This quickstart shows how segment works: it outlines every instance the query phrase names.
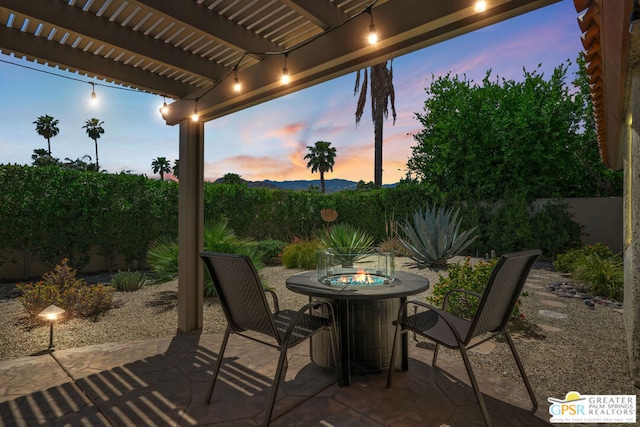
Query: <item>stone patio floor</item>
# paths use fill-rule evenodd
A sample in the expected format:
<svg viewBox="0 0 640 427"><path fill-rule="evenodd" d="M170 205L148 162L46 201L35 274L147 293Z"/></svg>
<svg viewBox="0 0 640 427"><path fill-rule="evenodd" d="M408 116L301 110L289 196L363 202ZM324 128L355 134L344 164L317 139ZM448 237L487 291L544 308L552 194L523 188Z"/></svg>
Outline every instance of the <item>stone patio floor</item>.
<svg viewBox="0 0 640 427"><path fill-rule="evenodd" d="M278 355L277 351L237 336L231 336L211 406L203 404L222 338L221 334L193 334L146 341L98 345L53 352L9 361L0 362L0 426L64 425L75 426L256 426L262 424L265 407ZM280 388L271 426L483 426L484 422L461 361L443 354L439 357L438 368L431 368L431 350L411 348L409 371L395 371L392 388L385 389L386 374L354 375L350 387L338 387L333 372L320 369L310 361L308 343L289 350L289 367ZM540 407L534 415L524 384L510 382L477 368L476 374L494 424L500 426L549 426L547 399L538 395Z"/></svg>

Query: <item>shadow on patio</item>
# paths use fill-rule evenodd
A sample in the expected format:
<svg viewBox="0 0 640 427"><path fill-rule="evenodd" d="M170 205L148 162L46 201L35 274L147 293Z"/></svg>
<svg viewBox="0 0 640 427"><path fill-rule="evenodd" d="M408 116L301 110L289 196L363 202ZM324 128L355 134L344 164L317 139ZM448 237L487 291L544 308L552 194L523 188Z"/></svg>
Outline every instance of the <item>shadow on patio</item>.
<svg viewBox="0 0 640 427"><path fill-rule="evenodd" d="M182 426L201 425L246 426L260 425L278 355L277 351L238 337L231 337L211 406L205 405L204 400L222 334L181 336L138 342L99 345L66 350L0 363L0 425L13 426L27 425ZM411 349L409 372L396 372L392 389L385 389L386 375L355 375L349 387L338 388L333 372L317 368L308 358L308 345L303 344L289 351L289 366L274 409L272 426L483 426L483 420L472 390L466 383L466 374L462 362L442 354L439 359L439 370L430 367L431 351ZM539 397L542 406L535 415L530 412L530 403L524 384L507 382L477 368L476 373L495 425L516 426L548 426L548 405Z"/></svg>

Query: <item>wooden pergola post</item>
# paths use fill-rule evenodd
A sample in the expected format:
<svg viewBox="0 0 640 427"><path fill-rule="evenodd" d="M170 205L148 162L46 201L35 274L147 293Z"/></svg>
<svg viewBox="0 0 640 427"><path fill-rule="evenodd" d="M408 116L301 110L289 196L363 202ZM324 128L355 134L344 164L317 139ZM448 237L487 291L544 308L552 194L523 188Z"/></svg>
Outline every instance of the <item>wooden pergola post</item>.
<svg viewBox="0 0 640 427"><path fill-rule="evenodd" d="M178 303L178 333L186 333L194 331L201 331L203 327L203 268L199 253L203 247L204 201L204 178L203 174L204 160L204 123L200 121L195 122L190 119L185 119L180 122L179 151L179 233L178 244L179 248Z"/></svg>

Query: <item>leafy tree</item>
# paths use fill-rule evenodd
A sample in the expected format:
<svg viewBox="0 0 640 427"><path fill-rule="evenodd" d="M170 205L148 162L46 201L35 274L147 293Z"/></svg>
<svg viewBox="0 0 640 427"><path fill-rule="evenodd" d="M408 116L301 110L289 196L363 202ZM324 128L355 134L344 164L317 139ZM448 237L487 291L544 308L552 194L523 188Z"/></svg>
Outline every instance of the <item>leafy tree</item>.
<svg viewBox="0 0 640 427"><path fill-rule="evenodd" d="M356 190L370 190L375 188L375 185L373 181L366 182L363 180L361 180L357 182L356 186Z"/></svg>
<svg viewBox="0 0 640 427"><path fill-rule="evenodd" d="M96 118L86 119L85 124L82 128L85 129L88 136L90 138L94 141L95 145L96 163L95 161L97 171L100 171L98 157L98 145L97 141L105 131L101 126L105 123Z"/></svg>
<svg viewBox="0 0 640 427"><path fill-rule="evenodd" d="M491 201L519 194L529 200L538 197L565 197L590 196L598 193L598 186L583 160L597 154L597 146L584 137L585 126L590 126L585 117L584 99L574 95L566 83L567 64L556 67L548 81L540 71L524 71L523 81L492 79L490 69L480 85L461 77L448 75L436 78L426 90L427 96L422 114L415 114L425 128L413 138L418 142L408 163L409 171L415 174L434 196L444 200Z"/></svg>
<svg viewBox="0 0 640 427"><path fill-rule="evenodd" d="M36 125L36 132L47 140L48 146L47 154L51 157L50 139L58 135L59 133L59 129L57 126L60 121L49 115L45 115L43 116L39 116L36 121L32 122Z"/></svg>
<svg viewBox="0 0 640 427"><path fill-rule="evenodd" d="M326 172L333 171L333 167L335 163L336 149L330 146L331 142L321 141L317 141L314 146L307 146L309 153L303 158L308 160L307 167L310 168L312 173L316 172L320 172L321 192L325 194L325 184L324 175Z"/></svg>
<svg viewBox="0 0 640 427"><path fill-rule="evenodd" d="M151 165L153 169L153 173L159 173L162 182L164 180L164 173L171 173L171 167L169 161L164 157L158 157L152 161Z"/></svg>
<svg viewBox="0 0 640 427"><path fill-rule="evenodd" d="M246 187L246 181L243 180L239 174L233 173L227 173L222 177L222 181L224 184L233 185L245 185Z"/></svg>
<svg viewBox="0 0 640 427"><path fill-rule="evenodd" d="M59 160L53 157L44 149L35 149L31 157L33 161L32 165L37 167L44 166L56 166L60 164Z"/></svg>
<svg viewBox="0 0 640 427"><path fill-rule="evenodd" d="M614 171L607 168L601 160L599 149L597 142L595 119L591 97L591 92L590 83L587 74L584 53L578 54L577 63L579 67L573 84L579 90L575 97L576 103L581 112L583 123L582 143L580 149L576 154L582 163L590 176L596 183L598 190L596 195L609 196L621 195L623 186L623 171Z"/></svg>
<svg viewBox="0 0 640 427"><path fill-rule="evenodd" d="M363 76L362 84L360 84L360 78L361 70L357 71L354 91L354 95L359 92L355 115L357 127L363 114L366 102L368 81L370 77L371 108L372 120L374 124L374 183L377 188L382 187L382 157L383 127L384 119L388 118L389 108L390 103L394 125L396 120L395 99L395 93L393 83L393 69L391 60L389 68L387 68L388 61L370 67L369 74L366 68L362 70Z"/></svg>
<svg viewBox="0 0 640 427"><path fill-rule="evenodd" d="M179 159L175 159L173 164L172 171L173 175L177 178L179 179Z"/></svg>

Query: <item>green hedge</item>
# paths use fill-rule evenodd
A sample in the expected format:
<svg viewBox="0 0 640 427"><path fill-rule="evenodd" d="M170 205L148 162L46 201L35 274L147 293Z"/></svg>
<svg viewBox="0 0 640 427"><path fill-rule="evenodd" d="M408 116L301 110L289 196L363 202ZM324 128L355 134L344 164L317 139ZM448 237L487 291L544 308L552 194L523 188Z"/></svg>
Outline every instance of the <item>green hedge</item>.
<svg viewBox="0 0 640 427"><path fill-rule="evenodd" d="M84 172L56 167L40 167L0 165L0 211L4 213L0 226L0 250L13 249L24 253L27 268L30 258L36 255L55 264L65 257L74 268L81 268L88 260L90 249L95 248L109 261L116 255L124 257L128 268L145 261L148 247L161 236L176 238L178 230L178 183L147 179L141 175ZM347 223L368 231L378 243L385 239L385 217L401 222L426 205L436 203L423 187L418 185L403 185L392 189L354 190L325 194L312 191L294 191L267 189L251 189L241 184L232 185L206 183L205 188L204 214L207 221L226 218L229 226L240 236L257 240L275 239L288 242L298 239L312 239L328 225L321 220L320 211L325 208L334 208L340 213L336 223ZM549 256L579 243L579 226L571 220L565 207L558 203L550 205L539 212L532 214L529 203L517 198L495 206L462 204L463 229L478 226L479 237L466 253L481 256L492 250L500 253L538 246ZM23 276L28 277L28 267Z"/></svg>
<svg viewBox="0 0 640 427"><path fill-rule="evenodd" d="M158 182L139 175L120 174L115 175L76 171L55 167L37 167L2 165L0 169L0 212L4 213L0 226L0 250L11 249L25 252L26 262L24 277L29 277L29 259L35 255L54 264L65 258L69 258L69 264L78 269L88 262L90 249L97 247L100 253L108 260L117 254L124 257L128 264L144 261L149 244L162 234L177 234L177 184Z"/></svg>

